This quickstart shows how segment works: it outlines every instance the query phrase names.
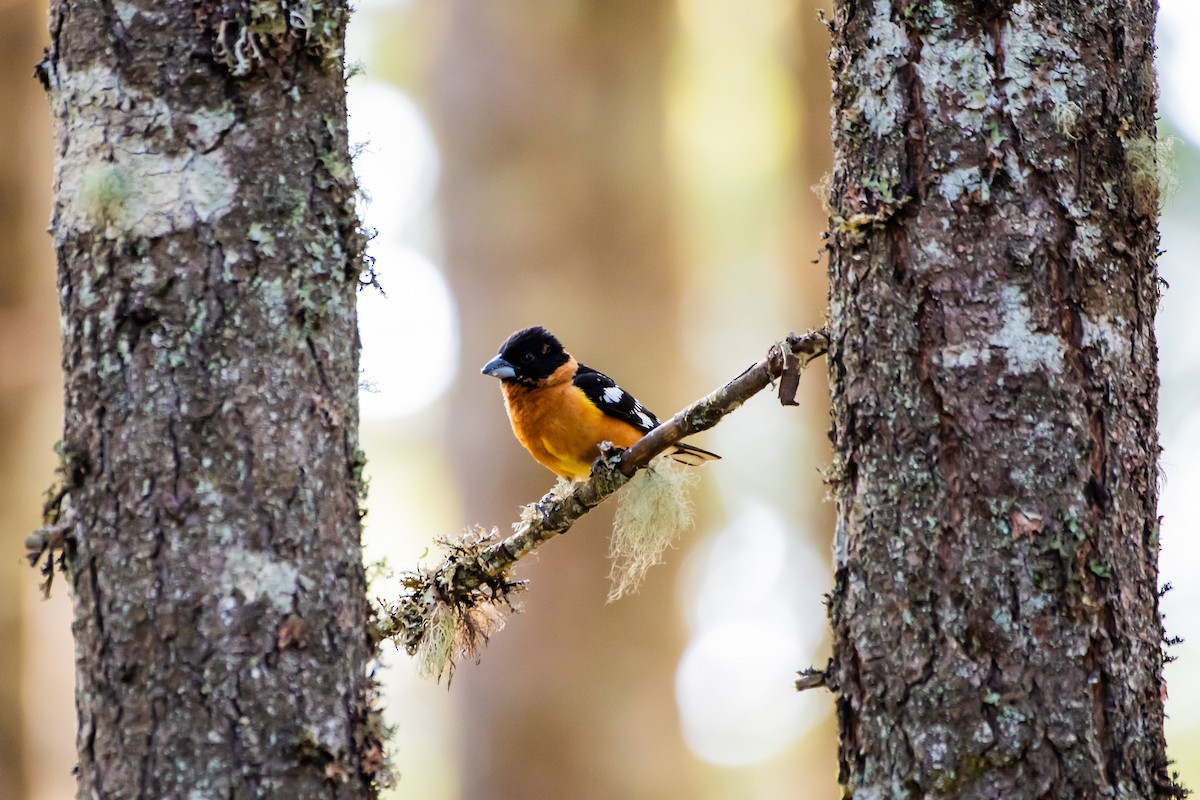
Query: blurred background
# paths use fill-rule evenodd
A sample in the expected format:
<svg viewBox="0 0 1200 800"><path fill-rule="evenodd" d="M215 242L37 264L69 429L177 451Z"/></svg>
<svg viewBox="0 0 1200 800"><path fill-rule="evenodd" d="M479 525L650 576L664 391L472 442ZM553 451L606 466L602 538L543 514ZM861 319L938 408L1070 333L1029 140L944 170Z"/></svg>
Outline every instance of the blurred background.
<svg viewBox="0 0 1200 800"><path fill-rule="evenodd" d="M363 347L362 437L371 482L365 538L379 596L395 593L394 571L433 557L431 541L475 523L507 530L520 505L539 497L553 481L511 438L496 382L477 371L513 329L543 323L587 364L611 374L663 417L745 369L782 335L822 323L825 265L816 262L826 218L811 188L829 168L827 36L813 0L509 0L360 0L348 37L351 128L366 224L379 232L370 245L385 295L370 289L360 294ZM696 443L726 457L704 468L695 495L699 520L635 596L606 605L608 509L600 509L522 568L533 588L478 662L461 664L449 689L417 678L407 656L386 647L381 667L398 781L387 797L431 800L466 798L836 798L835 729L828 692L793 692L794 671L828 657L823 595L828 589L832 516L819 473L828 462L826 390L819 368L804 376L798 410L761 395ZM46 42L44 1L0 0L0 443L0 743L0 800L73 798L74 728L70 602L62 585L45 601L20 554L52 475L61 420L57 309L49 220L52 153L48 105L31 72ZM1200 511L1200 331L1188 314L1200 301L1200 277L1187 255L1200 252L1200 9L1188 0L1160 0L1161 133L1174 140L1176 183L1162 220L1166 293L1160 310L1163 580L1176 586L1162 601L1168 633L1185 638L1169 668L1168 741L1185 785L1200 787L1200 683L1185 680L1200 668L1200 539L1191 528Z"/></svg>

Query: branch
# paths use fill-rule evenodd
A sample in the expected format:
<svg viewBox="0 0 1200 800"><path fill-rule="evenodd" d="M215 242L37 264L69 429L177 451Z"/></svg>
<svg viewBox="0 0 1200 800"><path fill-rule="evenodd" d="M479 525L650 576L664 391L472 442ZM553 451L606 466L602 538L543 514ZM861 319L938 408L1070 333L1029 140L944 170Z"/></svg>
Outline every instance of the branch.
<svg viewBox="0 0 1200 800"><path fill-rule="evenodd" d="M798 672L795 684L795 688L797 692L805 691L811 689L824 687L834 691L830 678L829 670L821 670L814 668L808 668Z"/></svg>
<svg viewBox="0 0 1200 800"><path fill-rule="evenodd" d="M626 450L606 449L593 466L591 479L576 484L561 483L535 503L525 507L512 535L497 542L496 534L474 529L459 541L439 540L449 551L439 567L407 573L403 580L406 591L395 604L382 603L383 618L379 621L379 638L393 638L411 654L432 648L439 652L428 654L426 671L439 678L450 656L477 653L479 639L485 639L499 625L498 603L507 603L510 592L523 588L525 583L508 579L516 562L548 540L568 530L580 518L629 481L634 474L684 438L710 428L772 382L780 378L780 400L786 405L793 404L798 375L811 361L828 351L828 336L823 329L800 335L791 334L781 343L772 346L766 357L720 388L674 415Z"/></svg>

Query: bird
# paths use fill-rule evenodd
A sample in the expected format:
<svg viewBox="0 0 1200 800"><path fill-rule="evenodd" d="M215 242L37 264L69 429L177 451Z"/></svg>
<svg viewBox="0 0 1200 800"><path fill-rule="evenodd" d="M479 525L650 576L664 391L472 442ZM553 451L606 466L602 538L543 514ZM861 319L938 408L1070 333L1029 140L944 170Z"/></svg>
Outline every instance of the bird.
<svg viewBox="0 0 1200 800"><path fill-rule="evenodd" d="M503 342L496 356L485 364L480 372L499 379L510 424L516 437L535 460L566 480L588 479L601 442L607 441L620 448L628 448L660 424L656 416L605 374L581 364L566 351L558 339L541 325L516 331ZM676 460L691 466L719 458L717 454L680 442L669 455Z"/></svg>

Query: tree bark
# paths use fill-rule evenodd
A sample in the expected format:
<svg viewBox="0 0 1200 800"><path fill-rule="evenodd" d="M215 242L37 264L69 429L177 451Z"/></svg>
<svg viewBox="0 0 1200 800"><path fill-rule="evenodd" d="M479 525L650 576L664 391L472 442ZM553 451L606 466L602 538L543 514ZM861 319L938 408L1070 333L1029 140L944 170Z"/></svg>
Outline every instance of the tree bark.
<svg viewBox="0 0 1200 800"><path fill-rule="evenodd" d="M1167 773L1163 731L1162 630L1157 611L1156 424L1157 187L1153 3L973 2L913 3L902 0L847 0L836 4L831 61L835 81L830 314L837 506L836 579L830 610L835 639L831 677L839 692L840 780L852 797L1064 798L1180 796Z"/></svg>
<svg viewBox="0 0 1200 800"><path fill-rule="evenodd" d="M79 797L369 797L382 762L366 663L372 656L359 541L360 454L357 445L357 342L355 307L361 239L353 206L355 186L347 152L342 57L346 4L273 3L113 4L58 1L51 8L52 46L39 70L50 94L58 134L53 235L58 257L66 405L62 446L63 500L50 510L50 529L63 532L75 606Z"/></svg>

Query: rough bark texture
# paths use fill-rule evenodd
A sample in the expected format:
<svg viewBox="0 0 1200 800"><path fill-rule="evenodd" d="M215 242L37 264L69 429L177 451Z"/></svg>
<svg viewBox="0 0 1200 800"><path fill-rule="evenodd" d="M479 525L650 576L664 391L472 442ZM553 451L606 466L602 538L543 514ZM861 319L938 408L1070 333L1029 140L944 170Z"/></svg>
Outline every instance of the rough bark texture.
<svg viewBox="0 0 1200 800"><path fill-rule="evenodd" d="M965 2L858 1L837 3L833 31L835 169L832 183L831 348L837 512L833 678L840 689L841 780L852 797L1067 798L1172 796L1164 755L1160 622L1157 611L1155 256L1157 211L1153 2Z"/></svg>
<svg viewBox="0 0 1200 800"><path fill-rule="evenodd" d="M378 738L370 729L369 641L358 523L357 366L355 311L360 242L352 200L355 187L347 153L341 44L347 12L344 3L123 3L55 2L51 14L52 45L42 69L58 129L53 233L58 255L66 408L62 450L66 497L52 515L64 529L75 604L79 797L366 797L379 766Z"/></svg>

